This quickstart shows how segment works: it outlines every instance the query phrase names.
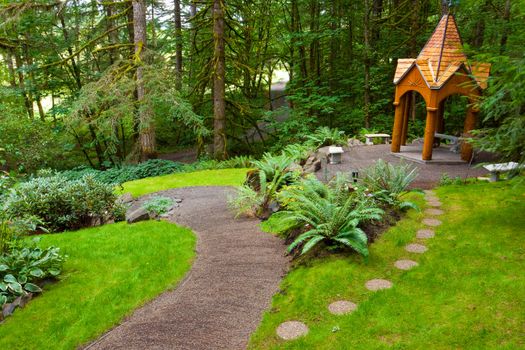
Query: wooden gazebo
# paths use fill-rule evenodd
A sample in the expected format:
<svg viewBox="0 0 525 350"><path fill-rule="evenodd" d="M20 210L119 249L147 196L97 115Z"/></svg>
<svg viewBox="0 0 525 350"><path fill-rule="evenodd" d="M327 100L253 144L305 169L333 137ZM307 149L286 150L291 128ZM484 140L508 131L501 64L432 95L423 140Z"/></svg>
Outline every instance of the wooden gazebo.
<svg viewBox="0 0 525 350"><path fill-rule="evenodd" d="M416 59L398 59L394 80L395 88L395 117L392 137L391 152L399 153L402 145L406 144L407 133L409 118L409 91L416 91L422 96L426 104L427 113L422 154L422 161L431 161L435 132L442 132L445 98L455 94L467 96L469 101L469 105L464 123L464 137L468 136L470 131L476 127L478 110L472 105L486 87L491 64L481 63L468 64L466 55L462 52L462 43L454 16L448 14L443 16L430 38ZM464 141L461 146L461 159L468 161L472 156L472 147Z"/></svg>

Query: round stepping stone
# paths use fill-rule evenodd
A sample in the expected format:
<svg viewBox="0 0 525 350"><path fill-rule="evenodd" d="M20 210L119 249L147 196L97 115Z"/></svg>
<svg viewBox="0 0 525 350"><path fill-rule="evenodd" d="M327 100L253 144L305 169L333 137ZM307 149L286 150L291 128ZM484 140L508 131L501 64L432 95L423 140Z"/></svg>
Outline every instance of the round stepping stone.
<svg viewBox="0 0 525 350"><path fill-rule="evenodd" d="M439 202L439 198L435 196L425 196L425 200L428 202Z"/></svg>
<svg viewBox="0 0 525 350"><path fill-rule="evenodd" d="M373 279L366 282L365 286L368 290L372 291L376 291L384 289L388 289L392 287L393 286L392 282L389 281L384 279Z"/></svg>
<svg viewBox="0 0 525 350"><path fill-rule="evenodd" d="M332 303L328 306L329 312L335 315L342 315L350 313L357 309L357 305L354 303L349 301L343 300L339 300L341 301L336 301Z"/></svg>
<svg viewBox="0 0 525 350"><path fill-rule="evenodd" d="M434 208L430 208L425 210L425 214L429 215L433 215L438 216L443 214L444 212L445 211L438 209Z"/></svg>
<svg viewBox="0 0 525 350"><path fill-rule="evenodd" d="M443 204L439 201L432 200L434 201L429 201L428 200L427 205L434 207L439 207Z"/></svg>
<svg viewBox="0 0 525 350"><path fill-rule="evenodd" d="M421 244L415 243L411 243L413 244L408 244L405 248L406 251L412 253L416 253L420 254L425 252L427 251L427 247Z"/></svg>
<svg viewBox="0 0 525 350"><path fill-rule="evenodd" d="M298 338L307 334L308 332L308 327L304 323L297 321L287 321L280 324L277 329L276 332L279 337L285 340L292 340Z"/></svg>
<svg viewBox="0 0 525 350"><path fill-rule="evenodd" d="M433 227L441 225L442 223L441 221L436 219L431 218L430 218L423 219L422 223L428 226L433 226Z"/></svg>
<svg viewBox="0 0 525 350"><path fill-rule="evenodd" d="M424 190L423 192L427 195L435 195L435 192L432 190Z"/></svg>
<svg viewBox="0 0 525 350"><path fill-rule="evenodd" d="M422 230L418 230L417 233L416 237L419 239L426 239L433 238L435 235L434 231L429 229L420 229Z"/></svg>
<svg viewBox="0 0 525 350"><path fill-rule="evenodd" d="M414 267L419 265L418 264L418 263L414 261L410 260L399 260L394 263L394 264L396 268L403 270L409 270Z"/></svg>

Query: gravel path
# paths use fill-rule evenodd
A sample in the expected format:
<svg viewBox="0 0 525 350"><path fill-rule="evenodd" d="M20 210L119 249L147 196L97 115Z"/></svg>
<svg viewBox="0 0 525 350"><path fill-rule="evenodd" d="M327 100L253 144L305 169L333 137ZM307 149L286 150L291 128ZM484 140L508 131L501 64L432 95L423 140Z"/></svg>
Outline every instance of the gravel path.
<svg viewBox="0 0 525 350"><path fill-rule="evenodd" d="M191 227L198 237L197 258L188 275L175 290L166 292L137 311L119 326L110 331L87 348L93 349L242 349L246 347L250 335L257 327L265 310L270 306L272 295L278 292L278 286L288 267L288 260L285 256L285 245L280 239L260 231L257 219L234 219L226 204L227 196L233 189L222 187L194 187L164 191L159 194L184 199L171 220L179 224Z"/></svg>

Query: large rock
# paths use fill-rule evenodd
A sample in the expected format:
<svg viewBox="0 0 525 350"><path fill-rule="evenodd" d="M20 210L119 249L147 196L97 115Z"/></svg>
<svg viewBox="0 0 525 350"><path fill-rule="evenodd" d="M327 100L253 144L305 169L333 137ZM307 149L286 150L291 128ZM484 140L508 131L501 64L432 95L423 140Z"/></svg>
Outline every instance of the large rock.
<svg viewBox="0 0 525 350"><path fill-rule="evenodd" d="M150 218L149 214L144 208L140 207L132 210L129 210L126 214L126 220L129 224L141 221L149 220Z"/></svg>
<svg viewBox="0 0 525 350"><path fill-rule="evenodd" d="M121 195L117 200L119 203L126 204L130 203L134 201L134 199L131 193L125 193Z"/></svg>
<svg viewBox="0 0 525 350"><path fill-rule="evenodd" d="M321 161L319 160L315 160L312 164L308 165L305 165L304 169L303 167L303 173L308 174L314 173L320 170L322 166Z"/></svg>
<svg viewBox="0 0 525 350"><path fill-rule="evenodd" d="M354 138L348 139L348 143L347 141L349 147L352 147L364 145L364 143L360 141L361 140Z"/></svg>

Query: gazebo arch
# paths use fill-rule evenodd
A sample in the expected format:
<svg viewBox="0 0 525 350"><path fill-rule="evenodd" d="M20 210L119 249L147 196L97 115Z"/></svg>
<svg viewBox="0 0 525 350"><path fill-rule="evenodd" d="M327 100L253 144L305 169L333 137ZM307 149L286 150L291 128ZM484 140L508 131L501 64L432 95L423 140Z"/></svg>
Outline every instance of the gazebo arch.
<svg viewBox="0 0 525 350"><path fill-rule="evenodd" d="M456 94L467 96L471 104L479 98L486 87L490 69L490 64L482 63L475 63L469 64L465 55L462 51L462 43L454 16L449 14L443 16L433 33L416 59L399 59L397 65L394 81L396 87L394 100L395 116L392 138L391 151L399 154L402 145L406 140L406 131L408 123L408 92L417 91L425 100L427 112L422 157L422 161L428 161L432 159L432 149L437 126L443 117L445 99L449 96ZM463 136L468 136L470 132L476 125L478 111L473 106L469 106L464 124ZM468 161L472 154L472 147L464 142L461 147L461 158Z"/></svg>

